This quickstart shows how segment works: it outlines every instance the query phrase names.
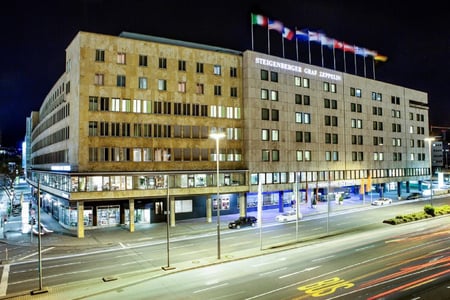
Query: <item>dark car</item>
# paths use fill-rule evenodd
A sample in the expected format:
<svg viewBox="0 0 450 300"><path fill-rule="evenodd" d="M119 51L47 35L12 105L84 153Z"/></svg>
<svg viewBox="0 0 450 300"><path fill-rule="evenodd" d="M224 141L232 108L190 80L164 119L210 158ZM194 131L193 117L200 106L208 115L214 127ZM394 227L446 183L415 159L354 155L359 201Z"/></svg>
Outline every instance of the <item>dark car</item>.
<svg viewBox="0 0 450 300"><path fill-rule="evenodd" d="M422 197L422 194L418 192L414 192L410 194L406 197L406 201L407 200L417 199Z"/></svg>
<svg viewBox="0 0 450 300"><path fill-rule="evenodd" d="M231 229L238 229L242 227L251 226L255 226L256 222L257 222L257 218L253 216L249 216L245 217L240 217L237 219L229 223L228 226Z"/></svg>

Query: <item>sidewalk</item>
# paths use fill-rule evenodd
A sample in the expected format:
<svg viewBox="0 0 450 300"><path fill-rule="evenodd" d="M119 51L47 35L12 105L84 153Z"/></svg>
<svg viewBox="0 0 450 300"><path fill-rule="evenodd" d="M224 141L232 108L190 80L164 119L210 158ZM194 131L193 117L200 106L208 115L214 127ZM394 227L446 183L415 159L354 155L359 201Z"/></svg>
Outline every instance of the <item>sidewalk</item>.
<svg viewBox="0 0 450 300"><path fill-rule="evenodd" d="M165 222L161 223L143 224L135 224L135 231L130 233L127 225L91 229L85 230L85 238L78 238L76 230L69 230L63 227L49 214L41 210L41 223L54 232L42 236L43 244L47 247L94 247L109 246L121 243L123 244L142 241L150 239L155 240L167 238L167 227ZM201 218L181 220L176 220L175 225L169 228L171 237L179 237L189 235L204 233L215 233L217 230L217 216L213 215L211 222L207 222L205 217ZM9 218L7 223L0 230L0 243L4 243L18 245L33 245L37 243L37 236L30 236L30 233L21 233L22 220L21 216ZM345 199L343 205L339 205L332 201L329 204L331 214L351 209L361 209L370 207L370 197L366 197L364 201L359 199L359 195L353 195L352 199ZM304 220L328 212L328 202L318 202L315 208L311 208L307 203L300 203L300 209ZM262 226L276 222L275 217L280 213L278 209L271 209L262 211ZM228 223L240 216L238 214L220 215L220 224L221 230L228 230ZM248 215L258 217L258 212L248 212ZM286 211L292 208L285 208Z"/></svg>
<svg viewBox="0 0 450 300"><path fill-rule="evenodd" d="M165 222L161 223L143 224L135 224L135 231L130 233L127 225L89 229L85 229L85 238L78 238L76 230L69 230L63 227L49 214L41 210L41 223L54 232L42 236L43 245L50 247L98 247L116 245L120 243L130 243L148 240L166 239L167 235L167 227ZM366 195L362 200L360 194L351 194L351 198L345 199L342 205L340 205L334 201L326 202L318 202L313 209L309 203L300 202L300 210L304 219L316 217L321 214L327 214L330 208L330 215L347 210L361 209L365 209L371 206L371 201L376 199L380 196L374 192L370 195ZM189 235L204 233L215 233L217 230L217 216L213 214L211 222L207 222L205 217L192 219L180 220L175 220L175 226L170 226L170 236L174 238ZM30 233L22 233L21 229L22 225L22 217L20 215L15 217L10 216L7 222L0 229L0 243L19 245L35 245L37 242L37 235L30 236ZM275 217L280 213L278 209L262 210L262 226L276 222ZM228 230L228 223L238 218L239 214L232 214L228 215L222 214L220 217L220 224L221 230ZM397 195L397 191L387 192L383 195L390 198L395 202L399 201ZM258 217L258 211L247 212L248 215ZM406 197L409 193L404 192L401 197ZM292 209L285 206L284 211Z"/></svg>

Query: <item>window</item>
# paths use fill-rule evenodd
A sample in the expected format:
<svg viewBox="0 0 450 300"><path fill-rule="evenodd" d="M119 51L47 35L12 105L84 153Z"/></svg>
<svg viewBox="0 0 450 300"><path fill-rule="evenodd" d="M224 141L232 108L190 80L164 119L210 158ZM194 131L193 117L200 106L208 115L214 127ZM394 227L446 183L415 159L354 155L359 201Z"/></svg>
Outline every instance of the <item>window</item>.
<svg viewBox="0 0 450 300"><path fill-rule="evenodd" d="M122 52L118 52L120 53L117 53L117 63L120 64L126 64L126 54Z"/></svg>
<svg viewBox="0 0 450 300"><path fill-rule="evenodd" d="M278 101L278 91L271 90L270 96L271 94L271 100L274 101Z"/></svg>
<svg viewBox="0 0 450 300"><path fill-rule="evenodd" d="M279 130L272 130L272 141L279 141Z"/></svg>
<svg viewBox="0 0 450 300"><path fill-rule="evenodd" d="M297 86L301 86L301 77L295 76L294 77L294 85Z"/></svg>
<svg viewBox="0 0 450 300"><path fill-rule="evenodd" d="M295 122L298 123L303 123L303 113L299 112L296 112L295 117Z"/></svg>
<svg viewBox="0 0 450 300"><path fill-rule="evenodd" d="M261 89L261 99L264 100L268 100L269 91L266 89Z"/></svg>
<svg viewBox="0 0 450 300"><path fill-rule="evenodd" d="M109 111L109 98L105 97L101 97L100 100L100 111Z"/></svg>
<svg viewBox="0 0 450 300"><path fill-rule="evenodd" d="M308 88L310 87L310 83L309 78L303 78L302 83L303 87Z"/></svg>
<svg viewBox="0 0 450 300"><path fill-rule="evenodd" d="M302 104L307 105L309 106L310 104L310 96L308 95L304 95L303 98L304 102L303 100L304 103Z"/></svg>
<svg viewBox="0 0 450 300"><path fill-rule="evenodd" d="M166 69L167 67L167 62L166 58L159 58L159 65L158 65L160 69Z"/></svg>
<svg viewBox="0 0 450 300"><path fill-rule="evenodd" d="M262 161L269 161L270 159L270 151L268 150L262 150Z"/></svg>
<svg viewBox="0 0 450 300"><path fill-rule="evenodd" d="M139 89L147 89L147 78L145 77L139 77Z"/></svg>
<svg viewBox="0 0 450 300"><path fill-rule="evenodd" d="M303 142L303 132L301 131L296 131L296 142Z"/></svg>
<svg viewBox="0 0 450 300"><path fill-rule="evenodd" d="M295 94L295 104L302 104L302 95L298 94Z"/></svg>
<svg viewBox="0 0 450 300"><path fill-rule="evenodd" d="M297 150L296 153L296 160L299 161L303 161L303 151L301 150Z"/></svg>
<svg viewBox="0 0 450 300"><path fill-rule="evenodd" d="M323 90L327 92L330 91L330 86L328 82L323 82Z"/></svg>
<svg viewBox="0 0 450 300"><path fill-rule="evenodd" d="M279 161L279 150L272 150L272 161Z"/></svg>
<svg viewBox="0 0 450 300"><path fill-rule="evenodd" d="M116 98L112 98L111 103L111 111L118 112L120 111L120 99Z"/></svg>
<svg viewBox="0 0 450 300"><path fill-rule="evenodd" d="M166 91L167 89L166 82L167 81L163 79L159 79L158 82L158 90L162 91Z"/></svg>
<svg viewBox="0 0 450 300"><path fill-rule="evenodd" d="M270 74L272 83L273 82L278 82L278 73L276 72L271 71Z"/></svg>
<svg viewBox="0 0 450 300"><path fill-rule="evenodd" d="M178 70L181 71L186 71L186 61L182 60L179 60L178 63Z"/></svg>
<svg viewBox="0 0 450 300"><path fill-rule="evenodd" d="M97 85L104 85L104 74L95 74L95 79L94 84Z"/></svg>
<svg viewBox="0 0 450 300"><path fill-rule="evenodd" d="M235 67L230 67L230 77L237 77L237 68Z"/></svg>
<svg viewBox="0 0 450 300"><path fill-rule="evenodd" d="M272 121L279 121L279 110L275 109L272 109Z"/></svg>
<svg viewBox="0 0 450 300"><path fill-rule="evenodd" d="M186 91L186 82L178 82L178 92L183 93L187 92Z"/></svg>
<svg viewBox="0 0 450 300"><path fill-rule="evenodd" d="M267 70L261 70L261 80L268 81L269 78L269 74Z"/></svg>
<svg viewBox="0 0 450 300"><path fill-rule="evenodd" d="M198 63L197 61L196 68L196 73L204 73L204 64L202 63Z"/></svg>
<svg viewBox="0 0 450 300"><path fill-rule="evenodd" d="M197 83L196 86L196 94L204 94L204 84L200 83Z"/></svg>
<svg viewBox="0 0 450 300"><path fill-rule="evenodd" d="M221 75L221 66L219 65L214 65L214 67L213 71L214 75Z"/></svg>
<svg viewBox="0 0 450 300"><path fill-rule="evenodd" d="M264 141L268 141L269 139L269 130L267 129L262 129L261 132L261 140Z"/></svg>
<svg viewBox="0 0 450 300"><path fill-rule="evenodd" d="M336 93L337 91L337 87L335 83L331 83L333 84L330 84L330 90L332 93Z"/></svg>
<svg viewBox="0 0 450 300"><path fill-rule="evenodd" d="M137 113L141 113L141 109L142 107L141 105L142 101L138 99L134 99L133 102L133 112Z"/></svg>
<svg viewBox="0 0 450 300"><path fill-rule="evenodd" d="M98 134L97 129L98 131L98 123L95 121L90 121L89 124L89 136L97 136Z"/></svg>
<svg viewBox="0 0 450 300"><path fill-rule="evenodd" d="M124 112L131 112L131 103L130 99L122 99L122 107L121 111Z"/></svg>
<svg viewBox="0 0 450 300"><path fill-rule="evenodd" d="M236 94L238 94L237 89L237 87L231 87L230 90L230 97L237 98L238 95Z"/></svg>
<svg viewBox="0 0 450 300"><path fill-rule="evenodd" d="M219 96L221 95L221 86L219 85L215 85L214 88L214 95Z"/></svg>
<svg viewBox="0 0 450 300"><path fill-rule="evenodd" d="M92 96L90 96L89 99L89 111L98 111L98 97Z"/></svg>
<svg viewBox="0 0 450 300"><path fill-rule="evenodd" d="M371 99L375 101L382 101L382 95L381 93L373 92L371 94Z"/></svg>
<svg viewBox="0 0 450 300"><path fill-rule="evenodd" d="M325 98L324 101L324 108L331 108L331 103L330 99Z"/></svg>
<svg viewBox="0 0 450 300"><path fill-rule="evenodd" d="M144 66L145 68L148 64L147 60L147 56L145 55L139 55L139 66Z"/></svg>
<svg viewBox="0 0 450 300"><path fill-rule="evenodd" d="M100 62L104 62L105 60L105 51L100 49L96 49L95 57L95 61Z"/></svg>
<svg viewBox="0 0 450 300"><path fill-rule="evenodd" d="M261 113L261 119L264 120L269 120L269 109L266 108L262 108Z"/></svg>
<svg viewBox="0 0 450 300"><path fill-rule="evenodd" d="M126 85L126 76L124 75L117 75L117 86L120 87L125 87Z"/></svg>

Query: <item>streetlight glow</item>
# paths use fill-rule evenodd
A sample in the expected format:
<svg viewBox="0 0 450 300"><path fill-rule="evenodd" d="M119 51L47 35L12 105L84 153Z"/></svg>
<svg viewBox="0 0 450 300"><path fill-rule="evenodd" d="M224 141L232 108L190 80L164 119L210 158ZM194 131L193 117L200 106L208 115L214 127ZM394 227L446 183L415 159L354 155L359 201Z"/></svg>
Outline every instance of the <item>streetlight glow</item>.
<svg viewBox="0 0 450 300"><path fill-rule="evenodd" d="M225 134L222 132L215 132L210 134L210 138L215 139L216 141L216 173L217 195L217 200L216 198L217 206L217 256L219 260L221 257L220 236L220 214L221 204L219 190L219 140L225 137Z"/></svg>

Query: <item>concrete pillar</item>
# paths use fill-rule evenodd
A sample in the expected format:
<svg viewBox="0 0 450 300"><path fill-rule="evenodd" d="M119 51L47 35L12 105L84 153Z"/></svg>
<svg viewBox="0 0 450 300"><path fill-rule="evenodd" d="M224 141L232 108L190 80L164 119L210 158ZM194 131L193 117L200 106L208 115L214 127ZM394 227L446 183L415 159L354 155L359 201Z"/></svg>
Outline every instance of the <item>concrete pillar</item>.
<svg viewBox="0 0 450 300"><path fill-rule="evenodd" d="M170 223L171 227L175 227L175 198L174 196L170 196L169 198L170 206Z"/></svg>
<svg viewBox="0 0 450 300"><path fill-rule="evenodd" d="M399 201L401 198L401 192L402 182L398 181L400 182L397 182L397 194Z"/></svg>
<svg viewBox="0 0 450 300"><path fill-rule="evenodd" d="M246 203L245 194L241 193L239 195L239 207L240 213L238 214L242 217L245 217L246 215Z"/></svg>
<svg viewBox="0 0 450 300"><path fill-rule="evenodd" d="M134 199L129 199L129 232L134 232L135 230L135 224L134 222L135 218L135 214Z"/></svg>
<svg viewBox="0 0 450 300"><path fill-rule="evenodd" d="M410 181L407 181L406 184L406 192L409 193L410 193Z"/></svg>
<svg viewBox="0 0 450 300"><path fill-rule="evenodd" d="M80 238L84 238L84 202L80 200L81 201L77 201L77 237Z"/></svg>
<svg viewBox="0 0 450 300"><path fill-rule="evenodd" d="M212 221L212 201L210 196L208 196L206 200L206 221L207 223L211 223Z"/></svg>

